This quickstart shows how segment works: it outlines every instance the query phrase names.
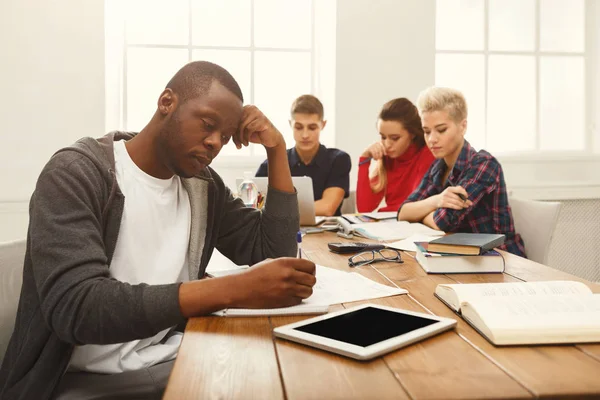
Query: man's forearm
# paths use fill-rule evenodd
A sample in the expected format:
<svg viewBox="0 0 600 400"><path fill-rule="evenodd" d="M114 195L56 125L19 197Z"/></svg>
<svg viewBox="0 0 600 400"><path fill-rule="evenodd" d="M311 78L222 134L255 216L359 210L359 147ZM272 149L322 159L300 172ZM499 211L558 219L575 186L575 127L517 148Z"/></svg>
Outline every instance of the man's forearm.
<svg viewBox="0 0 600 400"><path fill-rule="evenodd" d="M196 280L182 283L179 288L179 302L182 315L187 318L207 314L230 307L236 304L237 300L235 297L236 291L231 290L232 286L231 277Z"/></svg>
<svg viewBox="0 0 600 400"><path fill-rule="evenodd" d="M281 191L293 194L294 190L286 151L285 142L282 140L280 144L274 147L266 148L269 168L268 180L269 178L269 186Z"/></svg>
<svg viewBox="0 0 600 400"><path fill-rule="evenodd" d="M323 199L316 201L315 202L315 214L319 216L334 216L336 209L337 211L337 207L335 207L329 202Z"/></svg>
<svg viewBox="0 0 600 400"><path fill-rule="evenodd" d="M315 201L315 214L319 216L333 216L343 201L345 192L343 188L337 187L330 187L324 190L322 198L319 200Z"/></svg>

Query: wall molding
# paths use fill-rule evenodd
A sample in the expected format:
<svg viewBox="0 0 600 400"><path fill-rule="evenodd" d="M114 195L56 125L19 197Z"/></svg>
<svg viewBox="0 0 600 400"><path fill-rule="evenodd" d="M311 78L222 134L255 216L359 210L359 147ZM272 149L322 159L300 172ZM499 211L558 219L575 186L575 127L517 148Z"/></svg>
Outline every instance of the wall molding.
<svg viewBox="0 0 600 400"><path fill-rule="evenodd" d="M8 201L6 202L0 201L0 214L28 213L28 200L24 200L22 201Z"/></svg>
<svg viewBox="0 0 600 400"><path fill-rule="evenodd" d="M535 185L526 187L522 186L508 187L509 195L521 198L536 200L554 200L558 201L586 199L600 199L600 184L591 185L587 184L575 184L564 182L566 183L556 183L552 185Z"/></svg>

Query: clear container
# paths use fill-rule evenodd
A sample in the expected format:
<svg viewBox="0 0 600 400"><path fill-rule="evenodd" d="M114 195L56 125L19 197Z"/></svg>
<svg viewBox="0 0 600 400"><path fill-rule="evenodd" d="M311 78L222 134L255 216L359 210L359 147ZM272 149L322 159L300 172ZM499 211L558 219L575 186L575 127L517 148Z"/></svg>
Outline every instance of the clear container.
<svg viewBox="0 0 600 400"><path fill-rule="evenodd" d="M247 171L248 172L244 172L244 179L240 185L238 189L239 196L247 207L252 207L256 208L258 204L258 200L259 194L258 188L252 180L253 174Z"/></svg>

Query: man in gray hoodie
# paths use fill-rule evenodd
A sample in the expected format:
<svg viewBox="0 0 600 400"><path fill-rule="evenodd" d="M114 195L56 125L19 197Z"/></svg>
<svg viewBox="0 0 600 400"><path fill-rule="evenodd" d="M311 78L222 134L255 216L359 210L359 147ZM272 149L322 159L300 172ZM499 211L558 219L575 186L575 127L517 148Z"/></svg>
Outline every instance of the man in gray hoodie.
<svg viewBox="0 0 600 400"><path fill-rule="evenodd" d="M187 319L229 307L259 308L291 306L312 295L315 265L307 260L292 258L296 253L295 235L299 224L297 200L289 169L284 138L256 106L243 106L243 97L237 82L225 69L207 62L191 62L176 73L159 97L157 111L140 133L113 132L99 139L85 138L57 152L43 169L30 202L30 217L22 289L14 331L0 370L0 399L161 398L182 334L174 327L183 325ZM268 199L263 211L245 207L240 199L234 198L217 173L208 165L231 138L238 149L253 142L265 146L270 167ZM238 264L256 264L245 273L221 278L202 279L214 247Z"/></svg>

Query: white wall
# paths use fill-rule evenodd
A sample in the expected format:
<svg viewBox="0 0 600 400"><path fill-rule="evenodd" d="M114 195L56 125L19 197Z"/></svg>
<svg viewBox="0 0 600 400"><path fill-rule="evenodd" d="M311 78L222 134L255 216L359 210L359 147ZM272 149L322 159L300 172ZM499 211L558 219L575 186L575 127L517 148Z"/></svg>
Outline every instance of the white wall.
<svg viewBox="0 0 600 400"><path fill-rule="evenodd" d="M26 236L27 203L41 169L53 152L83 136L101 136L104 132L104 30L103 26L104 2L100 0L62 0L54 1L28 0L7 0L0 4L0 48L2 52L2 60L0 64L0 85L2 92L0 99L0 119L1 123L0 146L0 241L15 239Z"/></svg>
<svg viewBox="0 0 600 400"><path fill-rule="evenodd" d="M382 105L387 101L396 97L406 97L415 102L420 91L434 83L435 40L435 0L337 0L337 11L336 124L336 145L350 154L354 163L351 174L351 187L355 187L358 171L356 163L364 148L379 138L375 127L377 116Z"/></svg>

